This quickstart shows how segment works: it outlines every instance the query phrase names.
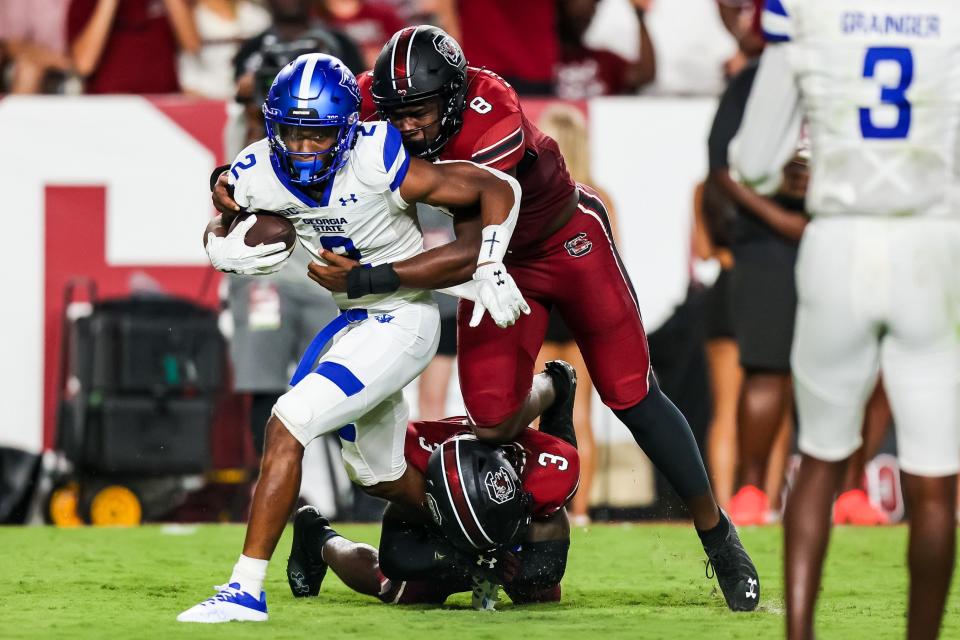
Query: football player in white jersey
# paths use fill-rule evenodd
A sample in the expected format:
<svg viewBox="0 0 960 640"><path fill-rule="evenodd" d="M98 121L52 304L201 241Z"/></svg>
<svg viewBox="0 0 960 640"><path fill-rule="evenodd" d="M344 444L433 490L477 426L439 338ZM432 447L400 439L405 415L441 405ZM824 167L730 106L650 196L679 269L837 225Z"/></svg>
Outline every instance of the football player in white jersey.
<svg viewBox="0 0 960 640"><path fill-rule="evenodd" d="M423 476L406 468L404 446L408 413L401 390L423 370L434 355L439 339L439 313L426 287L456 285L471 276L429 263L413 206L417 201L444 207L478 207L483 229L471 237L481 258L473 263L472 294L500 326L508 326L529 309L502 263L519 208L520 186L506 174L467 162L433 164L408 156L398 131L387 122L359 123L359 92L353 75L337 58L311 53L298 58L280 71L264 103L267 137L242 150L230 171L237 203L246 210L279 213L294 223L301 243L319 261L337 261L337 253L361 264L347 273L347 292L333 294L343 313L315 339L293 379L294 387L278 400L267 426L266 445L243 550L230 578L212 597L177 616L187 622L263 621L268 617L262 585L268 563L299 494L303 448L316 437L338 430L344 463L352 480L374 495L405 503L414 512L423 508ZM206 249L215 268L253 274L277 270L289 254L282 243L248 247L243 239L255 216L238 223L228 234L232 216L218 216L208 226ZM329 336L337 335L331 348L316 365L316 355Z"/></svg>
<svg viewBox="0 0 960 640"><path fill-rule="evenodd" d="M778 170L795 144L802 116L806 120L811 141L811 175L806 207L812 217L801 242L797 266L798 312L791 360L799 415L799 447L804 457L785 512L786 590L789 638L813 636L813 614L829 533L830 507L847 458L861 445L860 428L865 404L881 367L898 431L899 459L911 515L908 561L911 579L907 627L910 639L936 637L954 565L956 481L960 463L960 126L960 4L951 0L767 0L762 22L768 41L733 153L733 164L744 180L761 190L774 188Z"/></svg>

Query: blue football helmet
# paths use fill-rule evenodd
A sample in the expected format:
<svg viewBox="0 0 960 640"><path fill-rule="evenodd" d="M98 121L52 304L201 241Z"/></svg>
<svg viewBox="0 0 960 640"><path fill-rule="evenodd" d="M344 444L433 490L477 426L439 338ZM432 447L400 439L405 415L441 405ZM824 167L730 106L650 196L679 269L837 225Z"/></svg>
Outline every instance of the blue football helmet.
<svg viewBox="0 0 960 640"><path fill-rule="evenodd" d="M315 186L338 171L347 162L349 151L353 146L359 121L360 93L354 75L339 59L325 54L311 53L299 56L280 71L272 85L263 106L267 136L274 159L289 178L290 182L299 186ZM281 134L284 126L307 127L339 127L336 142L329 150L320 152L289 152Z"/></svg>

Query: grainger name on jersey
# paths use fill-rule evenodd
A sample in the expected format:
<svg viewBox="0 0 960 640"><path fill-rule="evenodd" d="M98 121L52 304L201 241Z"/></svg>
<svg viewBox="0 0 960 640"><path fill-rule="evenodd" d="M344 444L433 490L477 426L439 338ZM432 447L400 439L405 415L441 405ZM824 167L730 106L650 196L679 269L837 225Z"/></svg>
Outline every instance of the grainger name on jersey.
<svg viewBox="0 0 960 640"><path fill-rule="evenodd" d="M960 189L955 184L960 171L960 23L960 3L937 0L889 0L869 3L858 0L766 0L762 27L771 45L764 53L738 139L735 166L746 180L768 192L776 187L783 164L795 147L795 133L804 117L813 152L806 206L812 216L863 215L886 217L960 215Z"/></svg>
<svg viewBox="0 0 960 640"><path fill-rule="evenodd" d="M861 11L847 11L842 14L842 32L846 34L891 34L923 38L940 37L940 17L935 14L906 14L868 13Z"/></svg>

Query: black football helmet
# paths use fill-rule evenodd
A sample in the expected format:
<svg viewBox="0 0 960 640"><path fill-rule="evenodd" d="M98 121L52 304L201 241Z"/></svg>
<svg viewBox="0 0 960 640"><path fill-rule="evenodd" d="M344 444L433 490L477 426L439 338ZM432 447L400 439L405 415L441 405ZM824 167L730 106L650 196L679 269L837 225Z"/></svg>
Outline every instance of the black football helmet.
<svg viewBox="0 0 960 640"><path fill-rule="evenodd" d="M419 144L408 139L404 142L410 152L421 158L434 159L444 146L459 130L462 125L467 89L466 60L459 44L441 28L427 25L404 28L393 35L380 53L374 66L371 90L374 103L382 118L388 120L392 109L436 98L440 98L440 131L436 138Z"/></svg>
<svg viewBox="0 0 960 640"><path fill-rule="evenodd" d="M472 553L512 547L522 541L530 521L530 495L523 489L517 473L500 448L477 440L472 434L458 434L448 439L433 451L429 460L426 475L427 504L433 518L445 538L455 547L465 552Z"/></svg>
<svg viewBox="0 0 960 640"><path fill-rule="evenodd" d="M246 69L254 72L254 91L252 99L255 104L262 105L278 73L288 64L301 55L312 53L325 53L342 59L341 49L333 36L323 28L313 27L294 41L283 41L271 32L265 35L260 49L251 55L245 65Z"/></svg>

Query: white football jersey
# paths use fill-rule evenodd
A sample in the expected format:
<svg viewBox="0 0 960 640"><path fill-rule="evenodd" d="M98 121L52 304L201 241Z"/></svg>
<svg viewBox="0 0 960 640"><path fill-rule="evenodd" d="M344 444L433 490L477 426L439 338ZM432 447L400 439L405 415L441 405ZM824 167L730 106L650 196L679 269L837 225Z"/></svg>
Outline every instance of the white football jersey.
<svg viewBox="0 0 960 640"><path fill-rule="evenodd" d="M794 148L801 118L805 119L811 146L811 178L807 199L807 210L814 215L939 216L960 214L958 129L960 125L960 3L956 0L767 0L762 25L770 45L764 54L733 153L733 165L747 181L771 187L779 181L780 169Z"/></svg>
<svg viewBox="0 0 960 640"><path fill-rule="evenodd" d="M238 204L252 211L262 210L284 215L294 223L301 243L317 262L323 263L318 252L323 248L370 265L399 261L423 252L423 239L414 208L400 197L399 189L408 169L410 158L403 146L400 133L388 122L365 122L358 127L355 144L344 166L327 182L318 200L291 183L277 160L271 156L267 139L259 140L241 151L230 170L229 180L235 187L234 198ZM351 300L343 293L333 293L339 308L389 308L396 303L427 296L422 290L401 289L392 294L374 294Z"/></svg>

